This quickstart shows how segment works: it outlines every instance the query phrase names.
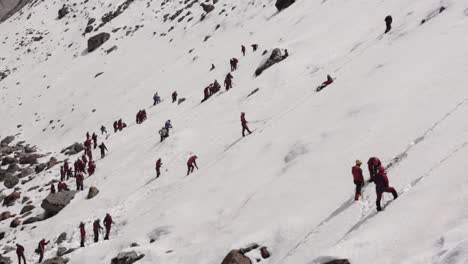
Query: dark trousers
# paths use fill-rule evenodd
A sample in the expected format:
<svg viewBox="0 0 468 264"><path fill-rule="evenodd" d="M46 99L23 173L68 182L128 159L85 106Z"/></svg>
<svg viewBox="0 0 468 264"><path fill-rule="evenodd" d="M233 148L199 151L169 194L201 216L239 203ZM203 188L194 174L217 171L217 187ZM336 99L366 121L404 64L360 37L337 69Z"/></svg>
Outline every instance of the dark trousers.
<svg viewBox="0 0 468 264"><path fill-rule="evenodd" d="M195 165L187 164L188 169L187 174L188 175L193 172L195 167L193 166Z"/></svg>
<svg viewBox="0 0 468 264"><path fill-rule="evenodd" d="M108 240L109 239L110 229L111 231L111 226L106 226L106 234L104 240Z"/></svg>
<svg viewBox="0 0 468 264"><path fill-rule="evenodd" d="M44 256L44 252L40 251L39 252L40 258L39 259L39 263L43 263L42 262Z"/></svg>
<svg viewBox="0 0 468 264"><path fill-rule="evenodd" d="M26 262L24 254L17 254L18 258L18 263L21 264L21 260L23 260L24 264L26 264Z"/></svg>
<svg viewBox="0 0 468 264"><path fill-rule="evenodd" d="M247 131L250 135L252 133L249 129L247 125L243 125L242 128L242 134L243 138L245 135L245 131Z"/></svg>
<svg viewBox="0 0 468 264"><path fill-rule="evenodd" d="M384 192L391 193L393 193L392 194L395 200L398 196L398 195L396 191L393 187L385 187L381 188L377 188L376 190L377 194L376 204L378 212L382 210L381 206L381 202L382 196Z"/></svg>
<svg viewBox="0 0 468 264"><path fill-rule="evenodd" d="M388 33L392 28L390 23L386 23L386 29L385 33Z"/></svg>
<svg viewBox="0 0 468 264"><path fill-rule="evenodd" d="M356 201L359 200L359 199L361 195L362 189L362 185L363 187L364 183L360 181L356 181L355 179L354 184L356 185L355 192L355 199Z"/></svg>

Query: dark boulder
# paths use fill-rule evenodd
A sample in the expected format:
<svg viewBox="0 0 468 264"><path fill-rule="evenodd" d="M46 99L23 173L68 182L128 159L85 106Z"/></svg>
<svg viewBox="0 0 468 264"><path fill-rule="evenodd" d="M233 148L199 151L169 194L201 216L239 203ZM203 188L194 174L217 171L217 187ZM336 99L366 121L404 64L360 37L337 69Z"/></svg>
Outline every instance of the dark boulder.
<svg viewBox="0 0 468 264"><path fill-rule="evenodd" d="M239 250L232 250L223 260L221 263L222 264L252 264L251 260L247 257L242 254L241 254Z"/></svg>
<svg viewBox="0 0 468 264"><path fill-rule="evenodd" d="M39 216L31 217L30 217L25 220L24 219L23 225L26 225L38 222L45 220L45 217L41 215L37 215Z"/></svg>
<svg viewBox="0 0 468 264"><path fill-rule="evenodd" d="M286 49L283 53L280 48L275 48L269 58L260 66L256 69L255 74L257 76L258 76L263 73L263 71L287 58L289 55Z"/></svg>
<svg viewBox="0 0 468 264"><path fill-rule="evenodd" d="M41 155L37 154L28 154L21 156L19 159L19 163L22 164L35 164L37 163L37 159L42 157Z"/></svg>
<svg viewBox="0 0 468 264"><path fill-rule="evenodd" d="M0 221L3 221L10 218L11 216L12 218L12 216L11 212L7 211L6 211L0 214Z"/></svg>
<svg viewBox="0 0 468 264"><path fill-rule="evenodd" d="M88 39L88 52L92 52L98 48L106 42L110 38L110 34L105 32L103 32Z"/></svg>
<svg viewBox="0 0 468 264"><path fill-rule="evenodd" d="M15 138L14 136L7 136L7 137L0 141L0 146L4 147L9 145Z"/></svg>
<svg viewBox="0 0 468 264"><path fill-rule="evenodd" d="M325 262L322 264L352 264L348 261L350 260L344 259L334 259L336 260L327 261L329 262Z"/></svg>
<svg viewBox="0 0 468 264"><path fill-rule="evenodd" d="M99 192L99 190L95 187L90 187L87 197L87 199L91 199L95 197Z"/></svg>
<svg viewBox="0 0 468 264"><path fill-rule="evenodd" d="M47 169L49 169L55 166L58 162L56 158L55 157L51 157L47 163Z"/></svg>
<svg viewBox="0 0 468 264"><path fill-rule="evenodd" d="M36 207L33 205L27 205L25 206L24 206L20 212L21 215L27 212L33 211L32 210Z"/></svg>
<svg viewBox="0 0 468 264"><path fill-rule="evenodd" d="M20 170L20 167L15 163L11 163L13 164L9 164L6 170L7 173L11 173L13 174Z"/></svg>
<svg viewBox="0 0 468 264"><path fill-rule="evenodd" d="M66 16L69 12L69 10L67 6L66 5L62 5L64 6L60 9L59 8L58 15L58 19L61 19Z"/></svg>
<svg viewBox="0 0 468 264"><path fill-rule="evenodd" d="M34 171L35 169L35 173L39 173L46 169L47 168L47 164L43 163L36 165Z"/></svg>
<svg viewBox="0 0 468 264"><path fill-rule="evenodd" d="M9 195L8 196L4 198L3 203L4 206L13 206L17 200L21 197L21 194L18 192L15 191Z"/></svg>
<svg viewBox="0 0 468 264"><path fill-rule="evenodd" d="M280 11L281 11L287 8L294 3L295 3L295 0L277 0L275 5L279 12Z"/></svg>
<svg viewBox="0 0 468 264"><path fill-rule="evenodd" d="M59 212L70 203L73 199L76 193L76 191L64 191L57 193L54 194L50 193L43 201L42 200L41 207L46 211L47 215L52 216L58 213Z"/></svg>
<svg viewBox="0 0 468 264"><path fill-rule="evenodd" d="M4 181L4 186L9 189L10 189L16 186L19 182L19 178L16 176L10 173L6 173L6 175Z"/></svg>
<svg viewBox="0 0 468 264"><path fill-rule="evenodd" d="M41 263L43 264L65 264L67 263L66 259L65 259L61 257L55 257L44 261L44 262Z"/></svg>
<svg viewBox="0 0 468 264"><path fill-rule="evenodd" d="M79 143L74 143L61 151L61 153L64 153L64 155L74 155L84 150L84 148L83 144Z"/></svg>
<svg viewBox="0 0 468 264"><path fill-rule="evenodd" d="M60 234L55 243L57 244L61 244L63 242L67 239L67 234L68 233L64 232Z"/></svg>
<svg viewBox="0 0 468 264"><path fill-rule="evenodd" d="M117 257L116 257L111 260L111 264L131 264L141 259L146 255L143 254L139 255L134 251L130 251L132 252L123 252L119 253Z"/></svg>
<svg viewBox="0 0 468 264"><path fill-rule="evenodd" d="M28 167L29 168L23 168L22 167L21 172L18 176L19 178L23 178L28 176L34 173L34 170L32 168Z"/></svg>
<svg viewBox="0 0 468 264"><path fill-rule="evenodd" d="M214 5L213 5L202 3L201 6L203 8L204 12L208 13L212 12L215 8Z"/></svg>
<svg viewBox="0 0 468 264"><path fill-rule="evenodd" d="M16 218L10 223L10 227L13 228L14 228L18 227L21 223L21 222L20 218Z"/></svg>
<svg viewBox="0 0 468 264"><path fill-rule="evenodd" d="M1 165L3 166L16 163L18 162L15 158L7 156L5 156L2 161Z"/></svg>
<svg viewBox="0 0 468 264"><path fill-rule="evenodd" d="M0 264L12 264L13 262L12 263L11 258L0 255Z"/></svg>

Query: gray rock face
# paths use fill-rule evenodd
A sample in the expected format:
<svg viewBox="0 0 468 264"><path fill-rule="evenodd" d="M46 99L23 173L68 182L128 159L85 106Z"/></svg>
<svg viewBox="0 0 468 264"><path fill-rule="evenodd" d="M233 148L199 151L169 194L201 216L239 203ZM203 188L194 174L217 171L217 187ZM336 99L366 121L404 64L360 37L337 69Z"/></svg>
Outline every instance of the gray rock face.
<svg viewBox="0 0 468 264"><path fill-rule="evenodd" d="M47 169L49 169L55 166L58 162L56 158L55 157L51 157L47 163Z"/></svg>
<svg viewBox="0 0 468 264"><path fill-rule="evenodd" d="M43 262L41 263L46 264L66 264L67 261L64 258L60 257L54 257L54 258L46 260Z"/></svg>
<svg viewBox="0 0 468 264"><path fill-rule="evenodd" d="M208 13L212 12L215 8L213 5L202 3L201 6L203 8L204 12Z"/></svg>
<svg viewBox="0 0 468 264"><path fill-rule="evenodd" d="M74 143L61 151L61 153L64 153L66 155L74 155L84 150L84 148L83 144L79 143Z"/></svg>
<svg viewBox="0 0 468 264"><path fill-rule="evenodd" d="M53 194L51 193L42 201L41 206L45 211L46 211L47 215L52 216L58 213L59 212L72 201L76 193L76 191L64 191L57 193Z"/></svg>
<svg viewBox="0 0 468 264"><path fill-rule="evenodd" d="M27 205L23 207L20 213L20 214L24 214L24 213L32 211L35 207L34 205Z"/></svg>
<svg viewBox="0 0 468 264"><path fill-rule="evenodd" d="M2 161L1 165L3 166L11 164L17 163L17 160L15 158L7 156L5 156Z"/></svg>
<svg viewBox="0 0 468 264"><path fill-rule="evenodd" d="M34 170L35 170L36 173L40 173L41 172L47 168L47 164L43 163L36 165Z"/></svg>
<svg viewBox="0 0 468 264"><path fill-rule="evenodd" d="M57 244L61 244L63 242L67 239L67 234L68 233L64 232L60 234L55 243Z"/></svg>
<svg viewBox="0 0 468 264"><path fill-rule="evenodd" d="M19 162L21 164L35 164L37 163L37 159L41 157L40 155L36 154L32 153L34 154L26 154L20 157Z"/></svg>
<svg viewBox="0 0 468 264"><path fill-rule="evenodd" d="M18 177L23 178L28 176L34 173L34 170L33 169L28 167L29 168L25 168L21 169L21 173L18 176Z"/></svg>
<svg viewBox="0 0 468 264"><path fill-rule="evenodd" d="M276 64L288 57L288 54L286 50L283 55L282 51L278 48L275 48L270 56L261 66L256 69L255 74L257 76L258 76L263 73L263 71Z"/></svg>
<svg viewBox="0 0 468 264"><path fill-rule="evenodd" d="M6 170L0 169L0 181L4 181L4 180L6 176Z"/></svg>
<svg viewBox="0 0 468 264"><path fill-rule="evenodd" d="M9 257L1 256L0 254L0 264L9 264L13 263Z"/></svg>
<svg viewBox="0 0 468 264"><path fill-rule="evenodd" d="M111 264L131 264L141 259L146 255L143 254L139 255L134 251L130 251L132 252L123 252L119 253L117 257L116 257L111 260Z"/></svg>
<svg viewBox="0 0 468 264"><path fill-rule="evenodd" d="M30 217L26 219L23 223L23 225L25 225L38 222L45 220L43 216L36 216L34 217Z"/></svg>
<svg viewBox="0 0 468 264"><path fill-rule="evenodd" d="M13 206L17 200L21 197L21 194L18 192L14 192L4 198L3 203L4 206Z"/></svg>
<svg viewBox="0 0 468 264"><path fill-rule="evenodd" d="M247 257L242 254L237 250L232 250L224 259L221 263L222 264L252 264L251 260Z"/></svg>
<svg viewBox="0 0 468 264"><path fill-rule="evenodd" d="M5 187L9 189L13 188L14 187L19 183L19 179L18 177L13 175L14 174L7 173L5 177L4 184Z"/></svg>
<svg viewBox="0 0 468 264"><path fill-rule="evenodd" d="M110 38L110 34L105 32L103 32L99 34L94 36L89 39L88 40L88 52L92 52L98 48L106 42Z"/></svg>
<svg viewBox="0 0 468 264"><path fill-rule="evenodd" d="M277 0L275 5L279 12L280 11L281 11L287 8L294 3L295 3L295 0Z"/></svg>
<svg viewBox="0 0 468 264"><path fill-rule="evenodd" d="M4 147L9 145L15 138L14 136L8 136L1 141L0 142L0 146Z"/></svg>
<svg viewBox="0 0 468 264"><path fill-rule="evenodd" d="M20 168L16 163L15 163L11 163L13 164L9 164L6 170L7 173L11 173L13 174L21 169Z"/></svg>
<svg viewBox="0 0 468 264"><path fill-rule="evenodd" d="M91 199L95 197L99 192L99 190L95 187L90 187L87 197L87 199Z"/></svg>

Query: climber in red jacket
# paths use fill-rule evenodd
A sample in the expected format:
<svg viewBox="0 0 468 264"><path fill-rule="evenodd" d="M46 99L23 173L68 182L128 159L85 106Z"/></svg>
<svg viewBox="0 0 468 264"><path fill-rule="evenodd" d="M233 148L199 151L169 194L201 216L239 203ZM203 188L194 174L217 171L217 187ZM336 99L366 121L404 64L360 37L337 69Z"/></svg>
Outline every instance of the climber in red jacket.
<svg viewBox="0 0 468 264"><path fill-rule="evenodd" d="M382 165L380 159L376 157L370 157L367 163L368 165L369 175L370 173L370 178L369 182L373 182L376 175L378 171L378 168Z"/></svg>
<svg viewBox="0 0 468 264"><path fill-rule="evenodd" d="M187 172L187 176L191 173L193 172L195 167L198 169L198 167L196 163L196 159L199 158L195 155L193 156L192 156L188 159L187 164L188 170Z"/></svg>
<svg viewBox="0 0 468 264"><path fill-rule="evenodd" d="M104 240L108 240L109 239L109 235L111 228L112 224L114 223L111 216L107 213L105 217L103 222L106 230L106 234Z"/></svg>
<svg viewBox="0 0 468 264"><path fill-rule="evenodd" d="M83 187L84 178L83 173L82 174L81 172L76 175L76 181L77 191L83 191L84 188Z"/></svg>
<svg viewBox="0 0 468 264"><path fill-rule="evenodd" d="M359 200L359 199L361 195L361 191L364 184L364 179L362 170L360 167L362 163L362 161L358 160L356 160L356 165L352 167L352 172L354 184L356 185L355 194L355 198L354 198L356 201Z"/></svg>
<svg viewBox="0 0 468 264"><path fill-rule="evenodd" d="M86 236L85 225L82 221L79 226L80 232L80 247L84 247L85 239Z"/></svg>
<svg viewBox="0 0 468 264"><path fill-rule="evenodd" d="M25 250L23 246L19 244L16 244L17 248L16 247L16 252L18 259L18 263L21 264L21 260L23 260L24 264L26 264L26 260L24 254L24 250Z"/></svg>
<svg viewBox="0 0 468 264"><path fill-rule="evenodd" d="M375 177L374 182L376 186L377 199L376 200L377 211L382 211L381 204L381 199L384 192L392 193L394 199L398 199L398 194L394 188L389 186L389 181L387 175L383 166L379 166L381 167L378 167L378 172L376 176Z"/></svg>
<svg viewBox="0 0 468 264"><path fill-rule="evenodd" d="M250 134L252 133L249 128L248 128L246 119L245 118L245 114L243 111L241 114L241 118L242 132L242 136L245 137L245 131L246 131Z"/></svg>
<svg viewBox="0 0 468 264"><path fill-rule="evenodd" d="M46 245L49 244L50 241L47 241L46 243L45 239L43 239L39 242L38 246L39 256L40 254L39 263L43 262L42 261L44 256L45 248Z"/></svg>
<svg viewBox="0 0 468 264"><path fill-rule="evenodd" d="M155 167L157 175L156 178L160 178L159 177L161 173L160 174L160 169L162 165L162 162L160 157L156 162L156 169Z"/></svg>
<svg viewBox="0 0 468 264"><path fill-rule="evenodd" d="M95 162L92 160L89 162L88 171L89 176L93 175L95 171L96 167Z"/></svg>

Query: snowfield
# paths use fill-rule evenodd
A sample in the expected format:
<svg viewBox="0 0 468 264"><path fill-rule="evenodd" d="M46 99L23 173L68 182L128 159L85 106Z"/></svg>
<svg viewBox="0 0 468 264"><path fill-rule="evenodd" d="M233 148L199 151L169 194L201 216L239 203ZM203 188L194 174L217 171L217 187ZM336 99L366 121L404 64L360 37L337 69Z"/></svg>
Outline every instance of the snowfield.
<svg viewBox="0 0 468 264"><path fill-rule="evenodd" d="M9 75L0 82L0 137L19 134L14 142L22 140L38 146L41 152L72 163L81 155L65 156L59 151L75 142L84 142L86 132L96 132L110 151L103 160L94 150L97 167L95 175L85 179L85 190L57 215L42 222L10 228L11 219L0 222L0 230L7 234L0 242L0 254L8 246L25 245L28 263L36 263L39 257L33 252L41 238L52 241L46 248L46 259L54 257L59 246L53 243L63 231L69 237L61 246L78 249L66 256L71 264L108 263L120 252L134 250L146 256L136 263L201 264L221 263L228 251L253 243L267 246L272 256L265 260L251 254L252 263L277 264L319 264L335 258L346 258L352 263L431 263L456 264L468 263L468 161L468 2L453 0L394 0L390 1L300 0L278 14L273 0L219 1L201 22L200 17L204 12L197 2L185 9L172 21L168 18L192 1L135 1L121 14L99 29L83 36L89 18L96 18L95 29L104 14L117 8L123 1L33 1L0 25L0 71L9 70ZM351 170L356 159L364 160L363 171L369 177L365 163L370 156L379 156L385 165L392 164L388 171L391 186L401 195L382 212L376 213L374 184L366 185L361 201L355 202ZM26 190L60 178L58 165L18 188L35 203L34 214L43 213L40 204L50 191ZM229 58L239 58L239 69L233 72L233 90L221 91L202 103L204 88L216 79L222 84L229 69ZM92 222L110 212L115 221L109 241L92 242ZM253 72L274 48L288 49L289 57L255 77ZM87 53L87 38L101 32L111 33L111 38L96 51ZM169 138L160 144L158 131L169 118L174 126ZM195 153L200 170L186 177L186 160ZM241 139L240 112L245 112L252 134ZM85 248L79 248L79 224L86 222L87 239ZM129 126L121 132L113 133L112 123L121 117ZM326 79L327 73L337 79L318 94L314 89ZM149 119L137 126L135 116L139 109L146 109ZM154 166L157 158L163 158L162 176L156 180ZM386 15L393 15L393 30L384 36ZM93 185L101 191L94 199L86 200L87 189ZM56 13L65 4L70 5L70 14L59 20ZM170 101L173 90L187 100L179 105ZM0 210L18 214L23 205L19 203ZM162 96L162 103L152 107L154 92ZM101 135L99 129L104 124L110 136ZM15 251L4 254L17 262ZM422 25L421 20L431 14L437 14ZM13 191L1 186L2 194L7 195ZM248 48L244 58L240 50L242 44ZM392 201L391 194L384 194L385 203ZM260 47L255 53L250 46L255 43ZM74 179L68 182L74 190ZM118 49L106 54L115 45ZM437 12L442 5L446 10Z"/></svg>

